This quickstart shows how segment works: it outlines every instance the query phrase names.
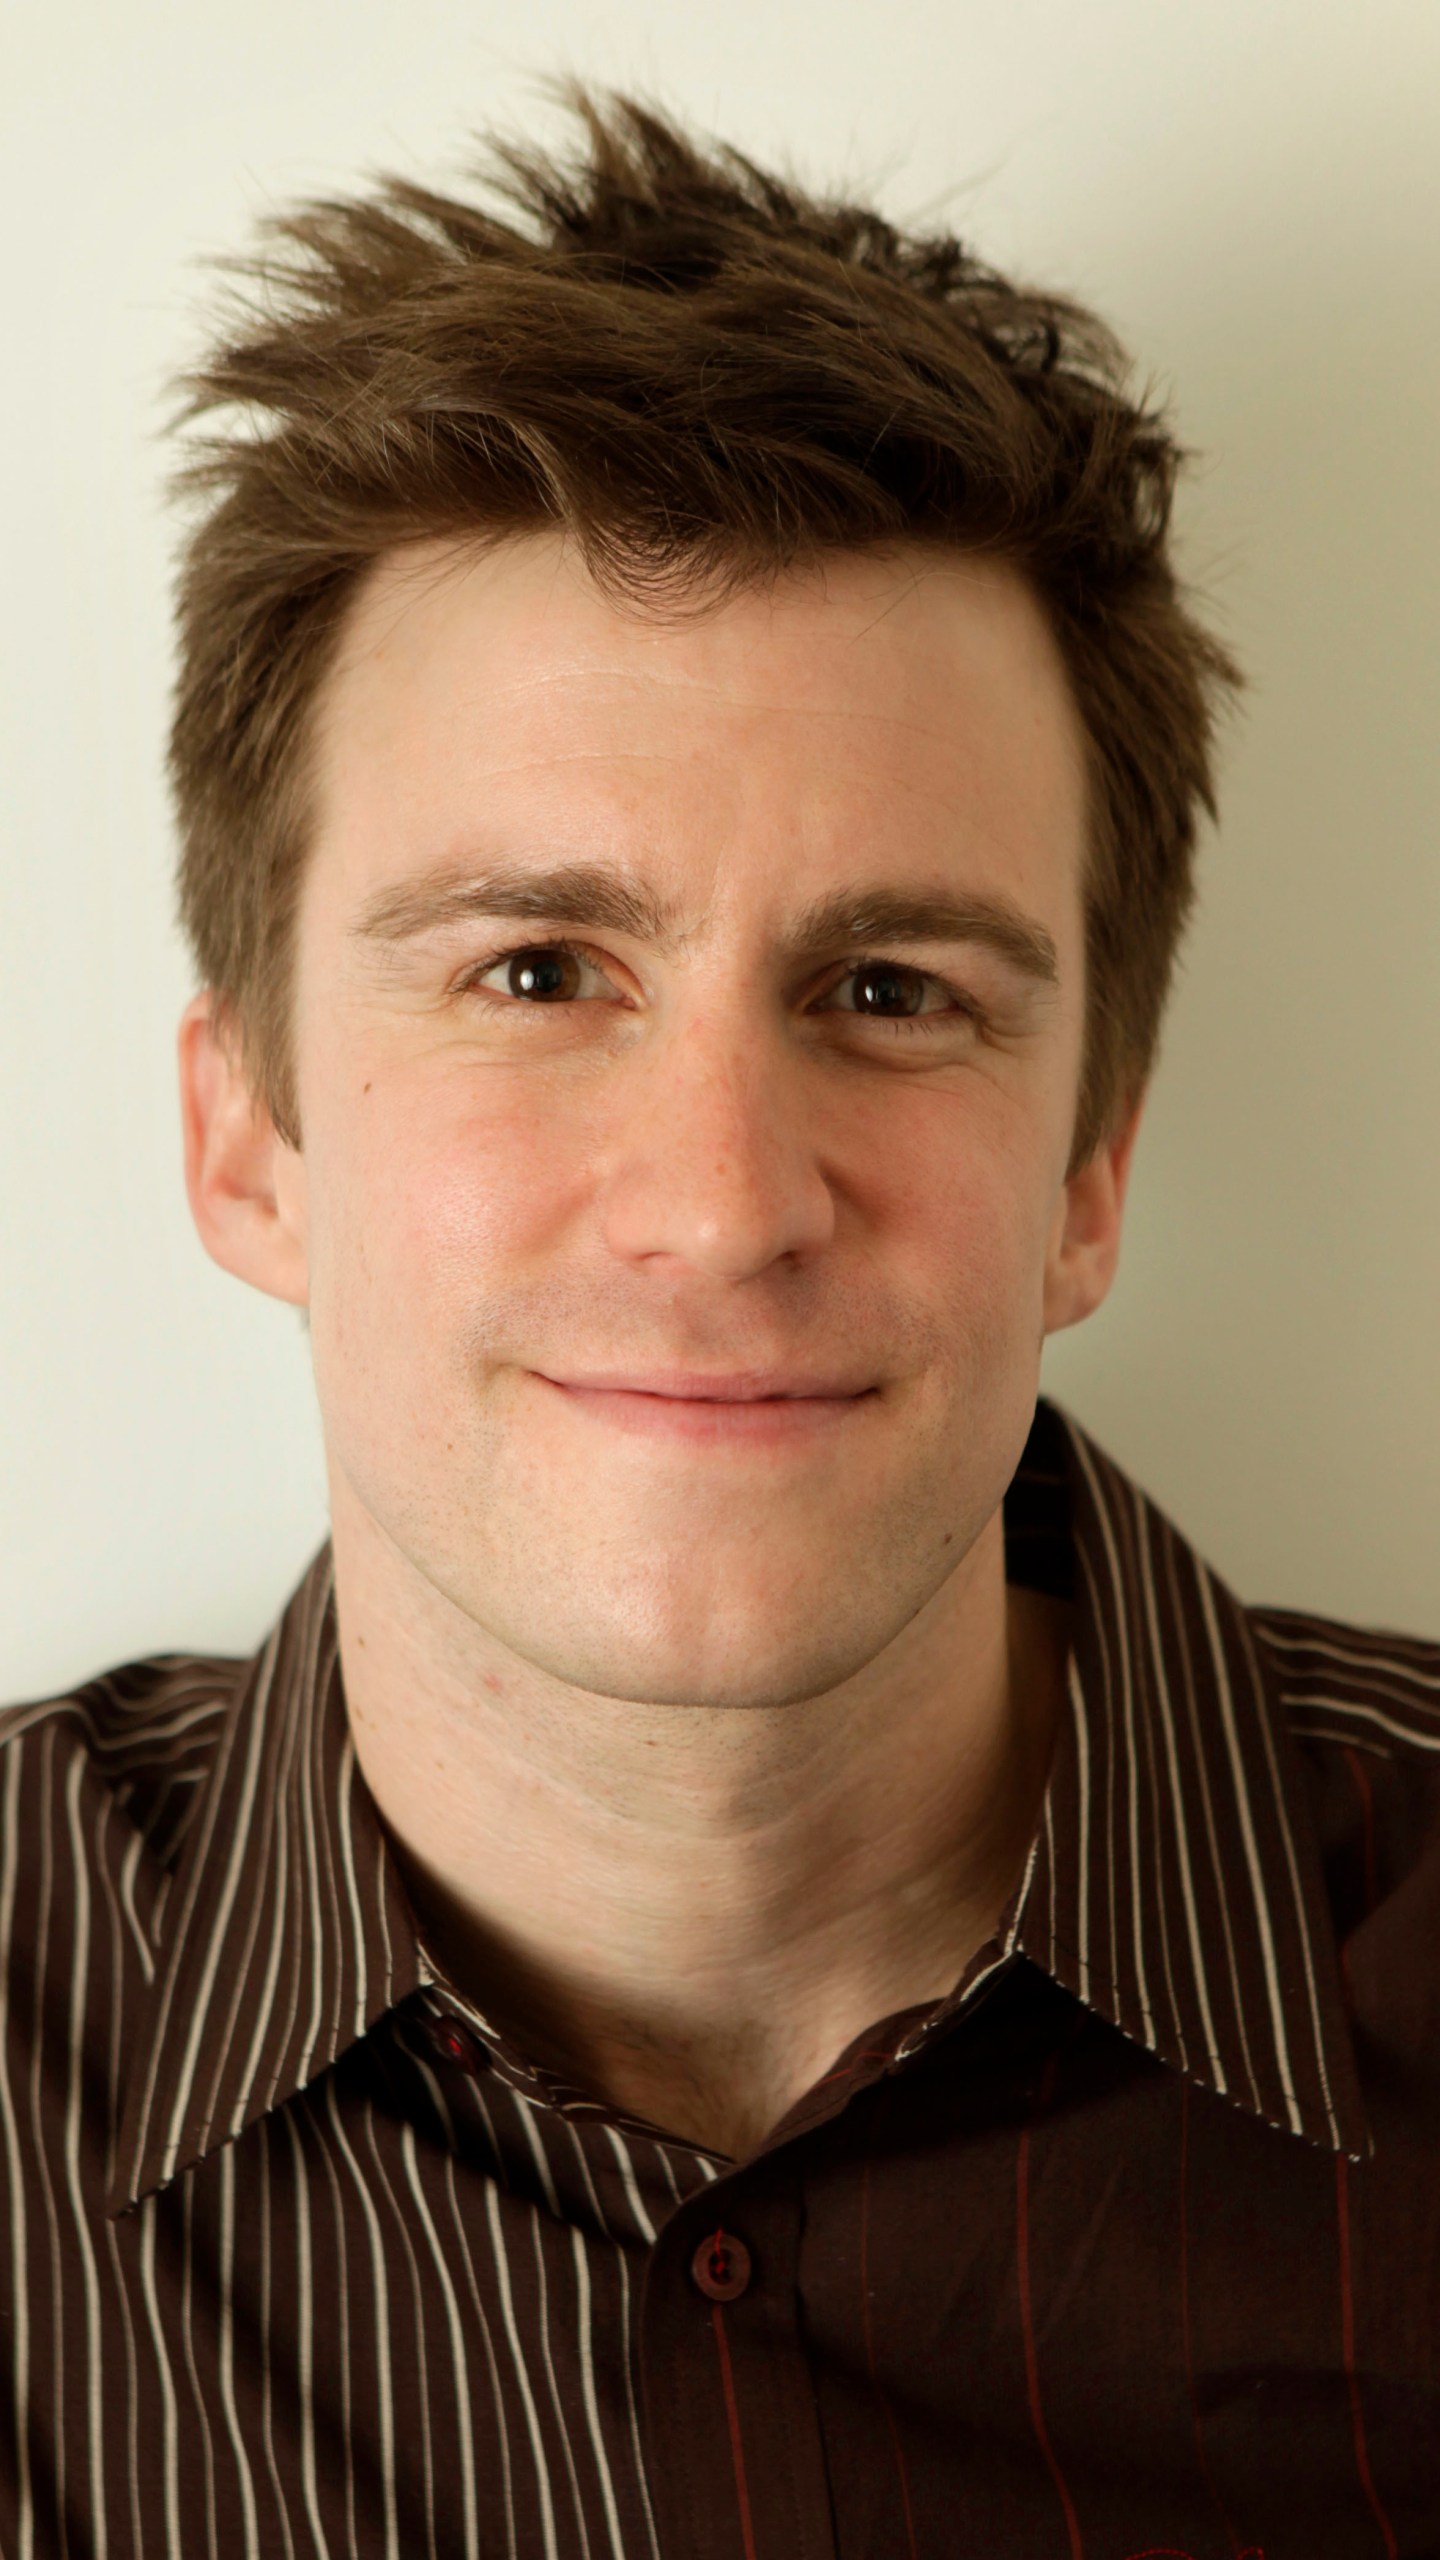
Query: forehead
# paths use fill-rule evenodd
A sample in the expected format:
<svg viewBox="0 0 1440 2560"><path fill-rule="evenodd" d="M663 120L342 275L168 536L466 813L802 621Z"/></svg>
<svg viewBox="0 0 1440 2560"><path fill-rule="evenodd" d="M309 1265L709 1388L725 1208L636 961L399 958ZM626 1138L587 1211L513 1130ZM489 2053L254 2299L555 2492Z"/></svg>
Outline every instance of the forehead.
<svg viewBox="0 0 1440 2560"><path fill-rule="evenodd" d="M1022 579L1004 564L914 548L837 557L703 607L663 612L620 604L600 593L563 537L545 533L478 548L419 544L378 564L359 593L318 709L316 854L338 888L363 896L386 879L498 850L661 870L699 905L751 885L804 898L856 865L868 878L899 865L907 877L1026 890L1054 910L1078 902L1085 801L1083 737L1047 617Z"/></svg>

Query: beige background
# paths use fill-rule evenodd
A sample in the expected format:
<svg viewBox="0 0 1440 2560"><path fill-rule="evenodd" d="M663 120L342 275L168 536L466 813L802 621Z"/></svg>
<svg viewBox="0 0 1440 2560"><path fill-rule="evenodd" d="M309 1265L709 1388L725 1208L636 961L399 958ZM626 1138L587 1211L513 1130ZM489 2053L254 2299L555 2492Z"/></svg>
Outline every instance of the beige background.
<svg viewBox="0 0 1440 2560"><path fill-rule="evenodd" d="M1109 1307L1047 1353L1045 1382L1134 1470L1243 1594L1440 1633L1440 740L1440 9L1420 0L907 0L729 0L722 10L627 0L597 11L544 0L9 0L0 41L4 584L0 605L0 1424L0 1696L34 1693L132 1652L192 1643L250 1647L323 1529L322 1483L303 1341L295 1318L212 1271L190 1233L179 1184L170 1030L189 983L168 915L171 842L160 773L167 679L166 532L159 505L161 382L193 338L198 256L239 242L253 213L376 164L453 172L470 123L543 124L533 78L564 67L647 88L759 154L789 154L807 176L870 185L897 216L943 213L992 257L1096 300L1175 398L1183 429L1207 457L1184 506L1186 557L1254 682L1225 754L1223 816L1138 1158L1126 1262Z"/></svg>

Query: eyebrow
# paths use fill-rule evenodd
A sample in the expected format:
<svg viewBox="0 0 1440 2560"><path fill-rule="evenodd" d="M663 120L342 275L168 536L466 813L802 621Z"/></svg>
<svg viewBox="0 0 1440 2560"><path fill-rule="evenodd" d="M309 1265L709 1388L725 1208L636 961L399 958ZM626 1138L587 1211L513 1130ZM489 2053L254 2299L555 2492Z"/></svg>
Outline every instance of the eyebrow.
<svg viewBox="0 0 1440 2560"><path fill-rule="evenodd" d="M599 866L575 862L541 869L510 867L434 875L381 892L363 911L352 931L362 939L395 944L474 919L501 917L619 931L664 945L680 940L678 916L664 904Z"/></svg>
<svg viewBox="0 0 1440 2560"><path fill-rule="evenodd" d="M616 931L672 949L686 937L677 908L600 865L569 863L539 869L515 866L437 874L382 891L363 911L352 931L361 939L393 945L475 919L507 917L537 923ZM894 943L944 944L971 941L988 948L1020 975L1051 988L1059 984L1058 947L1046 927L1003 896L966 892L914 892L880 884L832 893L804 911L785 941L792 956L801 959Z"/></svg>
<svg viewBox="0 0 1440 2560"><path fill-rule="evenodd" d="M968 892L913 893L879 884L874 889L834 893L804 912L794 942L804 952L905 943L929 944L974 941L991 949L1018 973L1048 986L1058 986L1060 977L1057 945L1046 927L1004 897Z"/></svg>

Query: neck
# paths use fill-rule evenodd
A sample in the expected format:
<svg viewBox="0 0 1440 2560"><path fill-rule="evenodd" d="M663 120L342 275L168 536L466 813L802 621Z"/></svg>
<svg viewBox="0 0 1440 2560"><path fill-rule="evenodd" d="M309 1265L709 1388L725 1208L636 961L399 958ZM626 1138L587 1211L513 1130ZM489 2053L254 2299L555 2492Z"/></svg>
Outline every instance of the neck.
<svg viewBox="0 0 1440 2560"><path fill-rule="evenodd" d="M537 2060L662 2128L730 2156L744 2156L862 2030L890 2012L942 1997L991 1931L1022 1869L1039 1811L1063 1694L1068 1615L1059 1604L1005 1586L999 1514L940 1592L883 1657L825 1696L776 1709L633 1705L579 1691L523 1662L446 1603L338 1487L333 1523L342 1665L358 1759L402 1866L428 1945L460 1989Z"/></svg>

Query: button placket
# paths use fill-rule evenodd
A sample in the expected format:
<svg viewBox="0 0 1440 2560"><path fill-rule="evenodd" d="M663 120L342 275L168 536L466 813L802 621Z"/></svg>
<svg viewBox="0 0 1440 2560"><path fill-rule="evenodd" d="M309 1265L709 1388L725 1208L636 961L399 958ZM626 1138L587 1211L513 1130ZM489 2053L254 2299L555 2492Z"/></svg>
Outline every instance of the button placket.
<svg viewBox="0 0 1440 2560"><path fill-rule="evenodd" d="M815 2383L806 2348L796 2273L804 2210L797 2144L782 2154L762 2154L690 2196L658 2233L642 2289L637 2354L643 2427L660 2547L705 2560L738 2560L736 2460L741 2463L755 2552L773 2560L838 2560Z"/></svg>

